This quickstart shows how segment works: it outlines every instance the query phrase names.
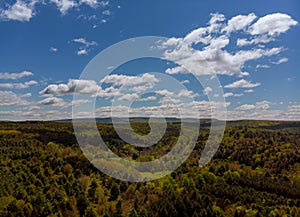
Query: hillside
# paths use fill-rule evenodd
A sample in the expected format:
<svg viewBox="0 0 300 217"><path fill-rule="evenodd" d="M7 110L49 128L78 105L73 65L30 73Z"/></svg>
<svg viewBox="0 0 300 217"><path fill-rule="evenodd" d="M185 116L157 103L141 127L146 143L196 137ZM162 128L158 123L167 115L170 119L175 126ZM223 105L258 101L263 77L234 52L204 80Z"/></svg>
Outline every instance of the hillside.
<svg viewBox="0 0 300 217"><path fill-rule="evenodd" d="M0 176L0 216L142 216L266 216L300 216L300 122L270 121L259 121L249 120L228 122L222 142L216 154L211 162L203 168L198 166L199 159L209 134L210 121L204 120L202 124L194 150L186 162L168 176L154 181L141 183L132 183L120 181L99 172L86 158L77 144L72 125L69 121L44 121L0 122L1 171ZM99 131L107 145L113 152L127 159L141 162L154 160L162 156L170 150L177 140L180 129L180 121L175 120L168 120L168 127L165 135L155 146L147 148L134 147L123 142L116 133L108 120L98 122ZM136 132L142 135L149 133L149 127L144 119L140 118L130 123Z"/></svg>

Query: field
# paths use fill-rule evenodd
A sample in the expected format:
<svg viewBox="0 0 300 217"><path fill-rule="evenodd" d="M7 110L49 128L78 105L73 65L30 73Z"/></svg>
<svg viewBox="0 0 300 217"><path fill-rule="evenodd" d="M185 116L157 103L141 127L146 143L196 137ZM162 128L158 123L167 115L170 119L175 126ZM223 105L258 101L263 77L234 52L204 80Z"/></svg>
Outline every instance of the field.
<svg viewBox="0 0 300 217"><path fill-rule="evenodd" d="M227 122L226 128L222 142L212 161L204 167L199 167L199 159L209 134L210 121L206 120L202 124L194 150L187 160L176 170L166 177L149 182L135 183L120 181L102 173L89 162L77 143L71 122L65 120L54 122L46 121L0 122L0 147L1 153L0 162L1 166L0 179L0 216L132 216L148 217L155 216L264 216L300 216L300 122L260 121L248 120ZM135 147L125 143L118 136L110 122L106 120L97 124L100 133L109 148L116 154L130 161L136 161L143 162L157 159L167 153L177 141L180 129L180 123L175 120L169 119L166 134L155 146L147 148ZM137 134L146 135L149 131L149 127L145 120L140 119L130 123ZM118 165L109 165L113 167Z"/></svg>

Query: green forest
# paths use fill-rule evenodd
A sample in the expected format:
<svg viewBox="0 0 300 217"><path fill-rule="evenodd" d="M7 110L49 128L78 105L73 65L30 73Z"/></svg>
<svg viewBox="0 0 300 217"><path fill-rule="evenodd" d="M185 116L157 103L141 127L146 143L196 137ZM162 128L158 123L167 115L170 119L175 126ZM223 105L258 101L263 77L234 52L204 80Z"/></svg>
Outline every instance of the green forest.
<svg viewBox="0 0 300 217"><path fill-rule="evenodd" d="M0 145L1 155L0 162L1 166L0 179L0 216L30 217L83 216L89 217L104 216L154 217L159 216L198 217L229 216L236 217L283 216L300 217L300 122L262 121L246 120L227 122L223 139L217 152L209 164L204 167L199 167L199 158L210 133L210 124L208 120L201 125L196 145L191 155L179 168L166 177L148 182L134 183L117 180L103 173L93 166L82 152L77 142L71 122L37 121L8 122L0 121ZM180 131L180 123L169 120L166 133L155 146L148 148L135 147L120 140L111 123L97 123L99 132L109 148L118 155L129 160L142 162L149 161L160 157L169 151L176 142ZM131 124L136 133L144 135L150 131L147 121L140 120Z"/></svg>

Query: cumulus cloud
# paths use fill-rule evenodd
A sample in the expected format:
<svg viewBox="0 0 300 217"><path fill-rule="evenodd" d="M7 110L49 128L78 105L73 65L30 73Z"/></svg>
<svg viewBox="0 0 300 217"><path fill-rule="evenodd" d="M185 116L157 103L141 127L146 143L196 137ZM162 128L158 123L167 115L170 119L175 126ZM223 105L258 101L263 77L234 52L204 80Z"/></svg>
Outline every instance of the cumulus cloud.
<svg viewBox="0 0 300 217"><path fill-rule="evenodd" d="M257 102L254 104L245 104L240 106L234 109L237 110L247 111L250 110L268 110L270 107L270 102L266 101L260 101L262 102Z"/></svg>
<svg viewBox="0 0 300 217"><path fill-rule="evenodd" d="M247 15L239 15L232 18L228 21L227 26L222 29L222 32L225 32L230 33L236 31L243 30L253 22L257 17L254 13L251 13Z"/></svg>
<svg viewBox="0 0 300 217"><path fill-rule="evenodd" d="M190 109L192 110L188 109L186 110L187 116L189 112L190 113L193 114L193 111L197 111L200 112L200 116L207 117L212 117L212 111L221 111L218 109L222 108L226 108L230 106L232 104L229 102L223 102L209 101L203 100L201 101L194 101L188 104L188 107L192 108Z"/></svg>
<svg viewBox="0 0 300 217"><path fill-rule="evenodd" d="M86 49L81 49L77 51L77 55L87 55L88 53Z"/></svg>
<svg viewBox="0 0 300 217"><path fill-rule="evenodd" d="M50 47L49 51L50 50L52 52L57 52L58 50L58 49L54 47Z"/></svg>
<svg viewBox="0 0 300 217"><path fill-rule="evenodd" d="M102 12L103 15L107 15L107 16L111 15L111 11L110 10L106 10Z"/></svg>
<svg viewBox="0 0 300 217"><path fill-rule="evenodd" d="M66 14L68 10L74 7L77 7L78 5L75 1L71 0L51 0L52 3L56 4L57 8L59 9L62 14Z"/></svg>
<svg viewBox="0 0 300 217"><path fill-rule="evenodd" d="M242 105L236 108L236 110L244 110L242 111L252 110L256 108L256 106L254 105L249 104L245 104L243 105Z"/></svg>
<svg viewBox="0 0 300 217"><path fill-rule="evenodd" d="M258 68L270 68L270 66L265 64L259 64L255 67Z"/></svg>
<svg viewBox="0 0 300 217"><path fill-rule="evenodd" d="M242 47L242 46L246 46L256 44L265 44L275 40L275 38L267 35L260 35L255 38L248 40L250 39L243 38L237 39L237 46Z"/></svg>
<svg viewBox="0 0 300 217"><path fill-rule="evenodd" d="M101 7L105 7L109 5L109 1L100 1L99 4Z"/></svg>
<svg viewBox="0 0 300 217"><path fill-rule="evenodd" d="M95 96L102 98L106 98L107 99L113 97L119 96L121 95L120 90L114 87L110 87L103 89L99 89Z"/></svg>
<svg viewBox="0 0 300 217"><path fill-rule="evenodd" d="M188 91L190 90L183 89L182 91L181 89L177 96L179 97L186 98L193 98L199 95L199 94L192 92L194 91Z"/></svg>
<svg viewBox="0 0 300 217"><path fill-rule="evenodd" d="M30 87L30 86L38 84L38 82L34 80L32 80L27 82L21 83L0 83L0 88L5 89L25 89Z"/></svg>
<svg viewBox="0 0 300 217"><path fill-rule="evenodd" d="M156 83L159 81L154 75L147 73L144 74L140 76L136 76L120 75L117 74L109 75L104 78L99 82L102 83L108 83L113 85L114 86L132 86L137 85L150 83L151 84Z"/></svg>
<svg viewBox="0 0 300 217"><path fill-rule="evenodd" d="M113 116L119 117L126 116L128 112L133 116L155 116L160 117L163 115L166 117L177 117L192 118L201 117L210 118L212 115L212 110L222 107L228 107L231 103L224 103L205 101L192 102L185 105L183 104L178 104L175 100L165 97L163 98L164 102L157 106L146 106L130 108L126 106L120 105L112 107L99 107L95 112L97 116L104 117L111 117L111 111L113 108Z"/></svg>
<svg viewBox="0 0 300 217"><path fill-rule="evenodd" d="M158 90L154 92L159 96L163 96L161 97L167 96L165 97L170 97L174 96L174 93L166 89L162 89L164 90Z"/></svg>
<svg viewBox="0 0 300 217"><path fill-rule="evenodd" d="M0 106L21 106L28 105L29 103L25 98L26 98L32 95L30 94L17 94L11 91L0 91Z"/></svg>
<svg viewBox="0 0 300 217"><path fill-rule="evenodd" d="M82 104L89 103L92 101L90 100L74 100L70 103L65 102L65 100L61 98L55 97L48 97L38 102L38 104L49 106L58 107L64 108L63 107L77 106Z"/></svg>
<svg viewBox="0 0 300 217"><path fill-rule="evenodd" d="M80 0L80 3L86 4L93 8L99 7L98 6L99 4L97 0Z"/></svg>
<svg viewBox="0 0 300 217"><path fill-rule="evenodd" d="M97 44L97 42L93 41L88 41L84 38L76 38L71 41L82 44L87 47L92 46L98 45Z"/></svg>
<svg viewBox="0 0 300 217"><path fill-rule="evenodd" d="M260 83L252 83L243 79L236 81L230 84L223 86L226 88L230 88L234 89L239 88L252 88L257 87L261 85Z"/></svg>
<svg viewBox="0 0 300 217"><path fill-rule="evenodd" d="M223 97L227 98L228 97L238 97L243 96L243 93L235 93L231 92L227 92L223 94Z"/></svg>
<svg viewBox="0 0 300 217"><path fill-rule="evenodd" d="M31 76L33 76L33 73L29 71L22 71L24 72L16 73L6 73L8 72L2 73L0 71L0 79L9 79L13 80L20 79L24 77Z"/></svg>
<svg viewBox="0 0 300 217"><path fill-rule="evenodd" d="M156 100L156 97L154 96L149 96L145 98L139 98L138 101L152 101Z"/></svg>
<svg viewBox="0 0 300 217"><path fill-rule="evenodd" d="M87 55L89 50L91 49L87 49L90 47L98 45L97 44L97 42L93 41L89 41L84 38L76 38L71 41L73 42L78 43L82 45L80 46L78 52L77 50L77 55Z"/></svg>
<svg viewBox="0 0 300 217"><path fill-rule="evenodd" d="M125 94L118 98L118 100L123 101L132 101L139 98L139 96L135 93L131 94Z"/></svg>
<svg viewBox="0 0 300 217"><path fill-rule="evenodd" d="M229 97L235 95L231 92L226 92L228 93L224 93L223 96L223 97L227 98L225 97Z"/></svg>
<svg viewBox="0 0 300 217"><path fill-rule="evenodd" d="M180 82L183 84L189 84L191 82L188 80L184 80Z"/></svg>
<svg viewBox="0 0 300 217"><path fill-rule="evenodd" d="M4 19L5 20L12 20L24 22L25 21L30 21L31 18L35 15L34 10L34 6L36 2L35 0L28 1L18 0L12 5L10 6L5 10L1 10L0 8L0 18Z"/></svg>
<svg viewBox="0 0 300 217"><path fill-rule="evenodd" d="M246 93L253 93L255 91L253 89L249 89L244 91Z"/></svg>
<svg viewBox="0 0 300 217"><path fill-rule="evenodd" d="M3 20L12 20L24 22L30 21L32 17L36 16L36 12L35 8L37 4L42 4L47 6L49 4L54 4L61 13L61 14L65 15L70 10L74 8L78 8L82 5L87 5L92 8L96 9L100 7L104 8L109 5L109 1L89 0L49 0L45 1L41 0L18 0L13 4L5 4L5 8L0 9L0 19ZM105 10L105 14L106 14L111 11Z"/></svg>
<svg viewBox="0 0 300 217"><path fill-rule="evenodd" d="M67 84L52 84L47 86L46 88L39 92L40 94L45 95L65 95L73 93L90 94L96 94L99 89L100 88L95 81L91 80L86 80L70 79Z"/></svg>
<svg viewBox="0 0 300 217"><path fill-rule="evenodd" d="M277 35L283 33L287 31L293 26L298 25L297 21L293 20L290 15L279 13L275 13L273 14L269 14L263 17L259 18L257 22L252 25L248 30L250 34L255 35L267 34L273 36L273 35Z"/></svg>
<svg viewBox="0 0 300 217"><path fill-rule="evenodd" d="M283 63L288 62L288 58L282 58L277 61L275 62L271 62L274 64L278 65Z"/></svg>
<svg viewBox="0 0 300 217"><path fill-rule="evenodd" d="M208 93L213 91L214 90L210 87L206 87L203 91L206 96Z"/></svg>
<svg viewBox="0 0 300 217"><path fill-rule="evenodd" d="M153 88L154 87L154 83L145 83L147 84L143 84L138 86L134 86L132 89L132 91L133 91L137 93L144 92L148 90Z"/></svg>
<svg viewBox="0 0 300 217"><path fill-rule="evenodd" d="M300 104L296 104L294 105L289 105L288 107L288 111L286 115L287 118L293 120L300 120Z"/></svg>
<svg viewBox="0 0 300 217"><path fill-rule="evenodd" d="M257 102L256 105L256 109L259 109L266 110L270 108L270 104L272 104L268 101L260 101L262 102Z"/></svg>
<svg viewBox="0 0 300 217"><path fill-rule="evenodd" d="M269 57L277 55L285 49L281 47L272 47L266 48L259 46L262 43L267 43L275 39L280 33L285 32L293 26L297 24L291 17L285 14L272 14L268 16L260 18L253 24L256 18L256 14L252 13L247 15L239 15L232 18L225 24L225 16L221 14L213 14L208 26L196 29L189 33L185 37L179 38L170 38L159 47L165 49L164 59L175 62L178 66L166 69L166 73L171 74L186 73L190 72L196 75L210 75L219 74L233 76L246 76L250 73L244 70L246 65L250 61L257 60L265 57ZM245 35L251 36L249 38L242 38L237 41L237 46L243 46L253 44L258 44L258 46L250 49L238 50L233 52L226 49L230 42L230 33L240 31ZM263 29L264 25L275 27L270 32ZM202 45L196 47L193 45Z"/></svg>
<svg viewBox="0 0 300 217"><path fill-rule="evenodd" d="M46 98L40 101L39 100L39 104L40 104L48 106L59 107L65 107L67 105L65 101L61 98L53 97L48 97L50 98Z"/></svg>

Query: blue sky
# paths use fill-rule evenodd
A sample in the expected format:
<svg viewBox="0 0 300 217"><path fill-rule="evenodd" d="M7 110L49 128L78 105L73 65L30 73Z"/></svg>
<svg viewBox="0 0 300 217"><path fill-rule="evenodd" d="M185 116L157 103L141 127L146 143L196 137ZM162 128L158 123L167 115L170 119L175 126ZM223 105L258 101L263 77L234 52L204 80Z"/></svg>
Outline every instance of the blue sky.
<svg viewBox="0 0 300 217"><path fill-rule="evenodd" d="M210 116L209 112L202 112L213 105L222 107L221 102L214 101L213 97L225 97L228 119L252 118L257 119L284 119L293 120L300 119L299 73L300 39L300 1L238 1L234 0L230 1L136 1L64 0L12 0L0 2L0 26L1 32L0 49L0 119L10 120L39 119L58 119L71 117L72 106L83 105L93 101L97 87L101 89L96 105L96 116L109 116L109 108L113 102L124 102L123 106L135 101L133 114L139 115L164 113L166 116L174 113L165 114L165 106L169 104L190 114L189 108L201 110L201 117ZM113 70L114 76L107 76L101 81L78 81L83 70L93 57L110 46L123 40L142 36L159 36L171 38L164 43L169 53L165 53L163 61L149 59L132 61ZM211 86L202 87L189 72L208 80L216 77L220 82L224 95L214 93L215 88ZM75 86L86 96L83 100L72 101ZM171 90L173 86L171 77L178 80L177 90ZM136 87L143 87L146 92L136 91ZM118 108L116 114L122 115L122 108ZM161 76L150 72L159 72L165 74ZM208 94L211 94L212 102L208 102ZM187 67L189 74L182 69ZM166 89L169 81L169 93ZM89 116L83 112L82 117ZM203 28L205 33L200 33Z"/></svg>

